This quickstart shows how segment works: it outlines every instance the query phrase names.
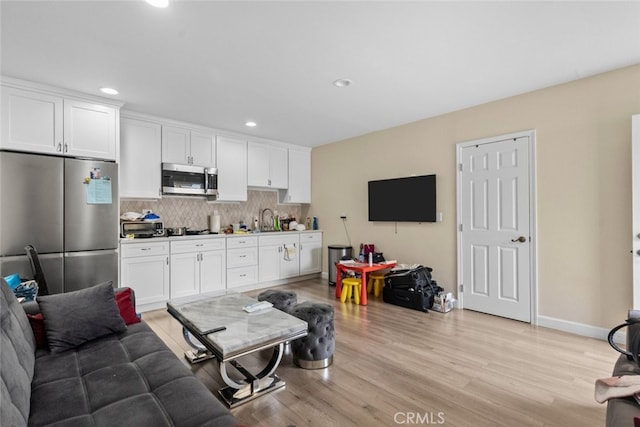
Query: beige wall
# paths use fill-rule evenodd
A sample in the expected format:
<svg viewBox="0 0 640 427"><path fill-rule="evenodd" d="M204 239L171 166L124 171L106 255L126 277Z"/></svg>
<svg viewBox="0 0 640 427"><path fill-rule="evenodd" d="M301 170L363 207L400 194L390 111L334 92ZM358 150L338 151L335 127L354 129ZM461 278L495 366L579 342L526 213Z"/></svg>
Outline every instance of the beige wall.
<svg viewBox="0 0 640 427"><path fill-rule="evenodd" d="M312 204L309 211L319 217L320 227L324 232L325 258L327 245L348 243L339 214L347 213L346 225L355 250L360 242L371 243L388 258L405 263L421 263L434 268L434 276L446 290L456 289L456 184L455 143L531 129L536 131L538 279L538 315L594 326L608 328L622 321L632 303L631 227L631 115L640 113L640 64L595 76L405 125L318 147L312 151ZM432 173L437 174L437 205L444 215L443 223L397 223L372 223L367 220L367 180Z"/></svg>

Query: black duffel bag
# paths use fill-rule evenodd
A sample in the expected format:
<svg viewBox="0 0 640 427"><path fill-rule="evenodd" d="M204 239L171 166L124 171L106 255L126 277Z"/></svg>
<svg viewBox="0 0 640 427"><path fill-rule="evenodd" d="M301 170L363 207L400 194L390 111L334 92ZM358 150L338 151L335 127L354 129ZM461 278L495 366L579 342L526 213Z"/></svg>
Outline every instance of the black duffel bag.
<svg viewBox="0 0 640 427"><path fill-rule="evenodd" d="M385 275L383 293L383 300L388 303L426 312L433 306L435 296L443 290L431 276L431 268L419 265L413 268L402 270L393 270Z"/></svg>

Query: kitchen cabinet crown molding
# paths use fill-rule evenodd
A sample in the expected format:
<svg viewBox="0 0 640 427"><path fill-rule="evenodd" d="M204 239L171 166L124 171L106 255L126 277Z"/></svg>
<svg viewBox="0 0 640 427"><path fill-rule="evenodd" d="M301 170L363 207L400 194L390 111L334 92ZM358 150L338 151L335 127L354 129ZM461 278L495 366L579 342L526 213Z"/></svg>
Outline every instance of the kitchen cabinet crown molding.
<svg viewBox="0 0 640 427"><path fill-rule="evenodd" d="M257 136L230 131L222 129L214 128L196 124L153 115L130 110L122 109L119 116L132 119L136 119L166 125L191 129L192 130L207 132L212 132L219 137L226 137L246 140L247 141L256 142L272 146L310 152L313 148L281 141L273 140Z"/></svg>
<svg viewBox="0 0 640 427"><path fill-rule="evenodd" d="M19 89L38 92L65 98L102 104L108 106L114 107L119 109L126 104L124 102L112 99L74 91L44 84L1 75L0 78L0 83L2 86L11 87Z"/></svg>

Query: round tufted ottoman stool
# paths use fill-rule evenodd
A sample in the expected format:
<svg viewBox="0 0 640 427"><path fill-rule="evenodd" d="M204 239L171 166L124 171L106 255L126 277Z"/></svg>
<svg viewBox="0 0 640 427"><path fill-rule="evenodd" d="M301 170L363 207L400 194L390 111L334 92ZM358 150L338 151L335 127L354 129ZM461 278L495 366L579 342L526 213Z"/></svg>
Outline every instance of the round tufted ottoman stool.
<svg viewBox="0 0 640 427"><path fill-rule="evenodd" d="M265 290L257 296L258 301L267 301L273 304L275 308L287 313L289 313L291 309L297 302L297 297L296 293L291 291L273 290Z"/></svg>
<svg viewBox="0 0 640 427"><path fill-rule="evenodd" d="M302 338L295 340L291 343L294 363L298 366L305 369L319 369L328 367L332 363L335 344L334 309L332 305L321 303L316 303L307 301L296 305L292 309L290 314L308 323L308 335Z"/></svg>

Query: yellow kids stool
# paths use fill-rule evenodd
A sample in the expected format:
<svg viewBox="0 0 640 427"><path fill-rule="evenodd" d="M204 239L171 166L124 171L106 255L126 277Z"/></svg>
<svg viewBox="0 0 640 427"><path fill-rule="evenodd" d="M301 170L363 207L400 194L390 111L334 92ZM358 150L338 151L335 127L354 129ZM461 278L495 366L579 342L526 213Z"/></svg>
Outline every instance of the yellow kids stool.
<svg viewBox="0 0 640 427"><path fill-rule="evenodd" d="M340 300L344 303L348 300L350 300L352 295L353 295L355 305L356 304L360 304L361 282L361 278L343 278L342 281L342 287Z"/></svg>
<svg viewBox="0 0 640 427"><path fill-rule="evenodd" d="M381 271L371 272L368 276L367 292L371 294L372 288L374 291L374 296L377 297L381 294L384 285L384 281L385 275L389 270L385 270Z"/></svg>

